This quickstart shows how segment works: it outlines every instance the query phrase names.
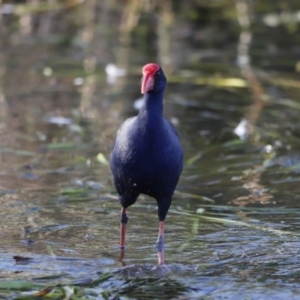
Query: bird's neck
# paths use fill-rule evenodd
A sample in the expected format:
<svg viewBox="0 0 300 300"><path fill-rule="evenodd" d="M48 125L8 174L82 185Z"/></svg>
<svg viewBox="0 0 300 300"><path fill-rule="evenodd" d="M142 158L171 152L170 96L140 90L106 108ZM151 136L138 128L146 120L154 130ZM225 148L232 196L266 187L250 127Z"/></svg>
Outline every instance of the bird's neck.
<svg viewBox="0 0 300 300"><path fill-rule="evenodd" d="M158 93L153 92L149 93L144 94L144 100L143 105L139 113L139 118L140 118L148 123L150 122L153 123L158 121L162 119L163 115L163 93Z"/></svg>

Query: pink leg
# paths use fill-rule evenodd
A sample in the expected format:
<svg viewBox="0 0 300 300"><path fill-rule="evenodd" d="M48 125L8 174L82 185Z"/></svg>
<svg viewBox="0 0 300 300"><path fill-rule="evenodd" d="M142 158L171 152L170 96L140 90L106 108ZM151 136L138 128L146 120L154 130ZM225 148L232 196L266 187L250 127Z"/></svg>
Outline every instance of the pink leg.
<svg viewBox="0 0 300 300"><path fill-rule="evenodd" d="M121 213L121 217L120 234L120 246L123 250L125 247L125 243L126 231L126 227L128 219L125 208L122 208Z"/></svg>
<svg viewBox="0 0 300 300"><path fill-rule="evenodd" d="M164 263L164 221L160 221L159 224L159 233L156 246L157 247L158 261L158 265L163 265Z"/></svg>
<svg viewBox="0 0 300 300"><path fill-rule="evenodd" d="M119 259L118 260L121 264L122 266L126 266L126 263L123 261L125 256L125 249L123 248L121 248L120 251Z"/></svg>
<svg viewBox="0 0 300 300"><path fill-rule="evenodd" d="M124 208L123 208L121 210L121 217L120 234L120 249L121 249L120 253L119 260L122 264L123 266L127 265L123 262L123 260L125 256L125 245L126 231L126 227L128 219L128 217L126 213L126 209Z"/></svg>

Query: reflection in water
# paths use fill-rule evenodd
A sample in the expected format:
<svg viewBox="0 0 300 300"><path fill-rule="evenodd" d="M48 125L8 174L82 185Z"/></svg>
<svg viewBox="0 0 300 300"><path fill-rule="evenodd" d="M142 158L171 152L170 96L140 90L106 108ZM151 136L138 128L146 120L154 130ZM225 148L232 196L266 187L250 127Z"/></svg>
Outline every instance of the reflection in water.
<svg viewBox="0 0 300 300"><path fill-rule="evenodd" d="M251 65L250 48L252 38L251 26L249 14L249 6L246 1L242 0L236 1L236 8L238 20L241 30L237 51L237 58L238 66L240 67L242 76L246 79L252 93L253 103L248 109L245 116L234 130L234 133L239 136L240 139L245 140L250 140L252 143L260 145L261 139L260 135L256 129L256 125L262 113L263 108L268 104L266 101L266 95L263 87L256 75ZM257 202L264 204L269 203L267 202L274 197L268 193L268 189L260 184L262 172L253 170L250 175L244 177L244 182L243 187L250 192L250 195L240 196L230 202L231 203L242 206Z"/></svg>
<svg viewBox="0 0 300 300"><path fill-rule="evenodd" d="M232 200L231 203L236 204L234 205L244 206L248 205L252 203L268 204L273 197L273 196L269 190L269 189L264 186L260 183L261 179L262 171L260 170L255 170L255 167L253 170L249 170L249 173L245 175L243 179L239 182L243 183L243 188L245 188L245 190L249 191L250 194L237 197L237 198Z"/></svg>
<svg viewBox="0 0 300 300"><path fill-rule="evenodd" d="M82 40L86 48L84 57L83 62L83 69L85 73L84 81L81 90L81 94L80 109L83 116L91 119L95 119L94 111L92 108L91 103L93 99L95 88L96 82L96 78L95 74L97 59L95 55L95 47L96 45L95 40L96 36L95 31L96 24L95 22L97 1L91 0L84 7L84 24L82 34Z"/></svg>
<svg viewBox="0 0 300 300"><path fill-rule="evenodd" d="M239 41L237 51L237 58L238 66L240 67L242 76L246 79L253 97L253 103L247 111L246 115L234 131L240 138L245 140L249 138L255 143L259 142L260 138L255 129L256 124L261 114L262 109L268 104L266 101L266 95L263 88L254 71L251 65L250 51L250 47L252 38L251 26L249 14L249 7L246 1L240 0L236 2L236 8L239 24L241 28L241 32L239 37Z"/></svg>
<svg viewBox="0 0 300 300"><path fill-rule="evenodd" d="M116 59L117 65L123 68L127 69L131 52L132 42L132 33L138 24L140 18L143 1L136 0L132 0L126 2L122 11L121 15L121 19L119 25L119 35L118 33L119 43L117 49Z"/></svg>
<svg viewBox="0 0 300 300"><path fill-rule="evenodd" d="M8 113L8 109L5 94L4 90L4 86L5 72L6 72L4 63L5 59L3 52L0 52L0 137L2 132L5 132L6 118L6 117Z"/></svg>
<svg viewBox="0 0 300 300"><path fill-rule="evenodd" d="M172 31L175 18L174 13L172 7L172 0L167 0L165 1L160 1L158 5L159 7L159 16L157 32L158 38L158 55L159 61L166 74L172 73L174 66L174 62L172 61L173 57L172 52L172 42L171 44Z"/></svg>
<svg viewBox="0 0 300 300"><path fill-rule="evenodd" d="M32 14L28 13L20 16L20 33L25 37L30 35L31 33L32 35L32 24L33 18Z"/></svg>

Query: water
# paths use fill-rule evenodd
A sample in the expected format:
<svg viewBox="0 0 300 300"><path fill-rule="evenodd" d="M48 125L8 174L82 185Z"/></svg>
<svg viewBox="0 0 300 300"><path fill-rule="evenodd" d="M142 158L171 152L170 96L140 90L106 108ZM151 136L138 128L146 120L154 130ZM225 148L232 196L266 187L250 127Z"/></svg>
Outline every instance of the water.
<svg viewBox="0 0 300 300"><path fill-rule="evenodd" d="M185 152L185 166L166 221L165 252L166 266L158 267L155 245L158 231L157 209L154 199L141 196L136 204L128 210L130 218L127 231L127 246L123 264L119 260L119 214L120 210L107 161L113 145L116 130L125 119L137 113L133 102L140 97L141 66L154 58L153 52L142 44L143 31L135 30L131 42L134 46L128 47L111 37L119 34L113 13L121 13L106 1L97 23L90 22L89 16L93 10L93 4L82 6L88 13L84 18L82 10L74 8L65 13L67 21L58 20L54 11L46 12L43 19L51 28L37 27L41 32L29 31L25 27L17 30L7 26L2 34L3 50L0 54L0 220L1 225L0 292L20 296L25 295L17 290L36 291L61 283L65 288L58 287L52 292L59 298L64 298L67 293L95 298L98 293L104 300L116 297L134 299L242 299L297 299L299 291L299 198L298 193L299 171L299 86L295 69L298 51L297 32L288 27L254 27L251 54L255 78L242 76L243 68L236 65L236 49L239 36L235 31L236 25L229 16L225 21L226 34L221 37L216 29L225 25L207 22L207 28L216 33L207 38L200 24L184 21L187 30L199 35L201 42L191 35L180 41L180 24L174 24L176 33L170 36L178 44L168 53L168 44L160 44L159 56L171 55L173 62L173 75L169 64L165 65L169 80L165 101L165 115L177 125ZM115 60L127 69L126 76L107 79L104 66ZM243 119L247 119L244 136L238 137L233 131ZM220 1L218 8L208 8L210 13L222 10L229 12L235 10ZM268 14L258 5L253 7L259 19L260 13ZM162 43L166 28L162 26L158 40ZM84 32L69 29L78 22ZM282 49L282 42L290 46Z"/></svg>

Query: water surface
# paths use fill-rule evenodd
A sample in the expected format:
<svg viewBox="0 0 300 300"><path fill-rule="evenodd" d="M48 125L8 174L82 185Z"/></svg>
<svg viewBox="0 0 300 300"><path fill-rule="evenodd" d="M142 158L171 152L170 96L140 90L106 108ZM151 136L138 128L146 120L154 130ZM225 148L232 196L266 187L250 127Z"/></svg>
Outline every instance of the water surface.
<svg viewBox="0 0 300 300"><path fill-rule="evenodd" d="M41 32L25 32L14 30L8 26L3 34L3 48L0 54L0 194L1 207L0 275L3 280L20 280L40 285L28 287L34 291L49 285L81 286L87 288L80 291L91 298L100 293L105 300L120 296L133 299L242 299L296 299L299 292L299 198L298 194L299 170L299 86L295 67L299 50L296 32L285 26L272 28L263 24L253 27L253 42L250 51L254 79L243 72L243 66L236 64L239 34L236 23L229 17L206 26L215 34L210 39L196 21L183 23L195 36L180 32L180 24L175 24L173 38L178 44L169 54L175 64L165 66L169 81L165 99L165 115L177 125L185 152L185 166L166 221L165 251L166 267L158 267L155 245L158 231L157 209L154 199L141 196L136 204L130 208L126 252L123 264L118 261L119 217L120 208L112 182L108 161L117 128L126 118L137 114L134 103L140 96L140 74L142 65L166 54L168 47L163 43L157 56L142 43L143 31L135 30L129 48L109 37L120 34L114 23L113 14L119 11L107 4L101 11L98 23L89 23L89 19L78 19L83 32L71 28L82 12L75 8L64 13L69 19ZM104 67L111 61L117 62L128 71L125 76L108 80ZM238 136L234 131L242 120L246 120L245 135ZM268 14L257 4L256 17L262 22ZM235 11L220 1L220 6L209 10ZM51 23L58 17L51 11L46 13ZM227 30L221 38L217 32L222 26ZM146 16L140 21L145 27L148 22ZM87 5L83 7L90 13L92 8ZM151 41L157 39L148 32ZM7 290L0 286L2 293Z"/></svg>

